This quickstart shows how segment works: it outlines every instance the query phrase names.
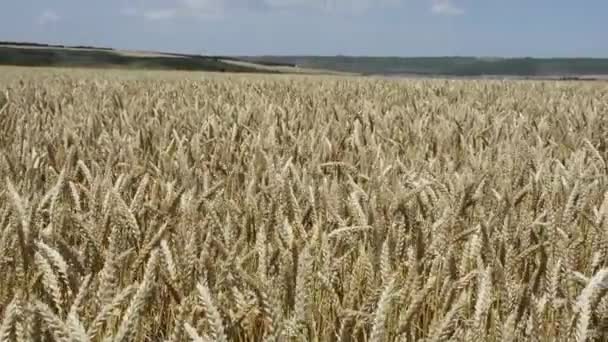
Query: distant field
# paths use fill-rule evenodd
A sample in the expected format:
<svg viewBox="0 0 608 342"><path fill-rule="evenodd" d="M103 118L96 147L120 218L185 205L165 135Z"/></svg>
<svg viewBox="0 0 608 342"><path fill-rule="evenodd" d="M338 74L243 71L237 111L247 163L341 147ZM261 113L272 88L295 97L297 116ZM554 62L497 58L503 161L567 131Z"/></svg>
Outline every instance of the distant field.
<svg viewBox="0 0 608 342"><path fill-rule="evenodd" d="M356 73L352 73L330 70L325 69L303 68L302 67L285 65L268 63L257 63L246 61L225 59L221 59L222 63L227 63L233 65L255 68L262 71L267 70L273 72L278 72L298 74L340 75L349 75L356 76Z"/></svg>
<svg viewBox="0 0 608 342"><path fill-rule="evenodd" d="M0 67L0 341L218 341L329 342L474 341L608 341L608 82L403 79L330 76L101 69Z"/></svg>
<svg viewBox="0 0 608 342"><path fill-rule="evenodd" d="M80 79L88 77L99 79L110 79L118 81L133 81L156 80L179 81L177 80L192 81L211 80L215 79L230 80L236 80L249 79L253 77L260 80L287 80L297 76L300 79L315 79L328 77L334 79L341 79L346 80L353 77L347 74L338 73L329 75L314 73L267 73L263 72L251 73L203 71L173 70L163 70L131 68L109 68L81 67L38 67L16 66L4 66L0 65L0 84L17 79L31 79L34 74L38 77L45 78L63 78Z"/></svg>
<svg viewBox="0 0 608 342"><path fill-rule="evenodd" d="M486 77L490 76L504 78L512 77L531 78L586 78L608 78L608 58L601 59L583 58L488 58L466 57L364 57L328 56L240 56L241 59L259 63L271 63L291 65L296 65L303 68L322 69L356 73L366 75L374 75L418 77L448 76L455 77Z"/></svg>
<svg viewBox="0 0 608 342"><path fill-rule="evenodd" d="M39 67L78 67L109 68L161 70L173 70L256 73L261 72L267 73L290 72L289 68L281 67L280 71L270 66L257 64L252 62L245 62L241 64L230 61L223 57L186 55L156 52L134 51L129 51L88 47L74 47L30 45L12 43L0 44L0 65L5 65Z"/></svg>

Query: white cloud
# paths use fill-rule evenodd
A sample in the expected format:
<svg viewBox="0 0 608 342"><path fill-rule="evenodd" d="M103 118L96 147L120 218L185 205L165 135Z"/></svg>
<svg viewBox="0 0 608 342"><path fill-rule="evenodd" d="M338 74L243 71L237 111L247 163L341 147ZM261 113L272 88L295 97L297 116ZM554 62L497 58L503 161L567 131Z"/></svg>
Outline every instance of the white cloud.
<svg viewBox="0 0 608 342"><path fill-rule="evenodd" d="M464 13L464 10L453 3L452 0L432 0L431 11L436 14L443 15L460 15Z"/></svg>
<svg viewBox="0 0 608 342"><path fill-rule="evenodd" d="M177 14L177 10L174 8L168 8L166 9L155 9L145 10L142 14L142 15L145 19L154 21L159 20L166 20L173 19Z"/></svg>
<svg viewBox="0 0 608 342"><path fill-rule="evenodd" d="M139 14L136 8L132 7L127 7L120 10L120 14L124 16L133 17L138 15Z"/></svg>
<svg viewBox="0 0 608 342"><path fill-rule="evenodd" d="M177 3L181 3L183 7L194 10L208 11L208 10L220 8L224 2L225 1L209 0L182 0Z"/></svg>
<svg viewBox="0 0 608 342"><path fill-rule="evenodd" d="M221 17L230 10L252 10L281 11L286 10L309 9L330 13L361 13L375 7L382 7L396 5L404 0L177 0L171 1L165 0L140 1L146 5L139 9L135 7L124 8L120 13L125 16L138 16L150 20L166 20L181 17L217 18Z"/></svg>
<svg viewBox="0 0 608 342"><path fill-rule="evenodd" d="M54 11L49 9L44 11L38 16L37 21L40 25L44 25L51 24L55 23L61 20L61 18L58 13Z"/></svg>
<svg viewBox="0 0 608 342"><path fill-rule="evenodd" d="M391 6L399 4L402 0L307 0L262 0L268 9L306 8L333 13L343 12L350 13L362 13L375 7L382 7Z"/></svg>
<svg viewBox="0 0 608 342"><path fill-rule="evenodd" d="M120 15L132 17L141 17L147 20L155 21L166 20L170 20L179 17L187 17L187 16L203 18L212 18L220 16L223 12L224 6L224 1L220 0L180 0L176 1L165 1L169 4L165 6L147 6L143 9L139 9L135 7L128 7L124 8L120 11Z"/></svg>

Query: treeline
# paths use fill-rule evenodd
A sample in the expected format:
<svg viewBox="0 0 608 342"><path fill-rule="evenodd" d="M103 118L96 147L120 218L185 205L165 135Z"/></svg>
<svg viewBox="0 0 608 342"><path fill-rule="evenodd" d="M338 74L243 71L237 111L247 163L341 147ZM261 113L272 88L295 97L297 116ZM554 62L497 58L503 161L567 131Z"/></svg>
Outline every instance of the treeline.
<svg viewBox="0 0 608 342"><path fill-rule="evenodd" d="M487 58L465 57L423 57L413 58L391 57L364 57L330 56L325 57L311 56L264 56L260 57L240 57L255 62L278 63L289 64L307 68L319 68L347 72L390 75L399 74L468 76L497 75L532 76L580 75L608 75L608 59L584 58Z"/></svg>
<svg viewBox="0 0 608 342"><path fill-rule="evenodd" d="M8 45L24 47L52 48L73 49L92 49L99 50L112 51L115 49L103 47L97 47L82 45L77 45L73 46L54 44L35 43L25 42L0 41L0 45L4 45L4 46Z"/></svg>

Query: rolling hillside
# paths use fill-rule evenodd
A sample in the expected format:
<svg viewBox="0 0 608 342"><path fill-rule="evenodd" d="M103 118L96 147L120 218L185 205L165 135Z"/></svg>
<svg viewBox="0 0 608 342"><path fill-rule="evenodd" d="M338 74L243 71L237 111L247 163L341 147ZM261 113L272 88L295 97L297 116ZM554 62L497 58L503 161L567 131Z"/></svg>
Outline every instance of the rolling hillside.
<svg viewBox="0 0 608 342"><path fill-rule="evenodd" d="M0 42L0 65L26 66L81 67L124 68L147 69L228 72L260 72L269 73L278 72L254 63L240 64L231 62L224 57L216 56L203 56L154 52L124 51L105 48L82 46L73 46L49 45L32 43Z"/></svg>

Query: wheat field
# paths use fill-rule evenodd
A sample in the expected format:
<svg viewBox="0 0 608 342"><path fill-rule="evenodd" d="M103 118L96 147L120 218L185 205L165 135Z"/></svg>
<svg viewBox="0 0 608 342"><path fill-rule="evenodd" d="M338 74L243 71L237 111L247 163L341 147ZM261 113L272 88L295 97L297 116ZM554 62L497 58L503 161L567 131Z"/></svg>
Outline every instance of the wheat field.
<svg viewBox="0 0 608 342"><path fill-rule="evenodd" d="M0 84L0 341L600 341L608 339L608 84L496 81L394 80L309 76L217 76L194 74L5 69Z"/></svg>

